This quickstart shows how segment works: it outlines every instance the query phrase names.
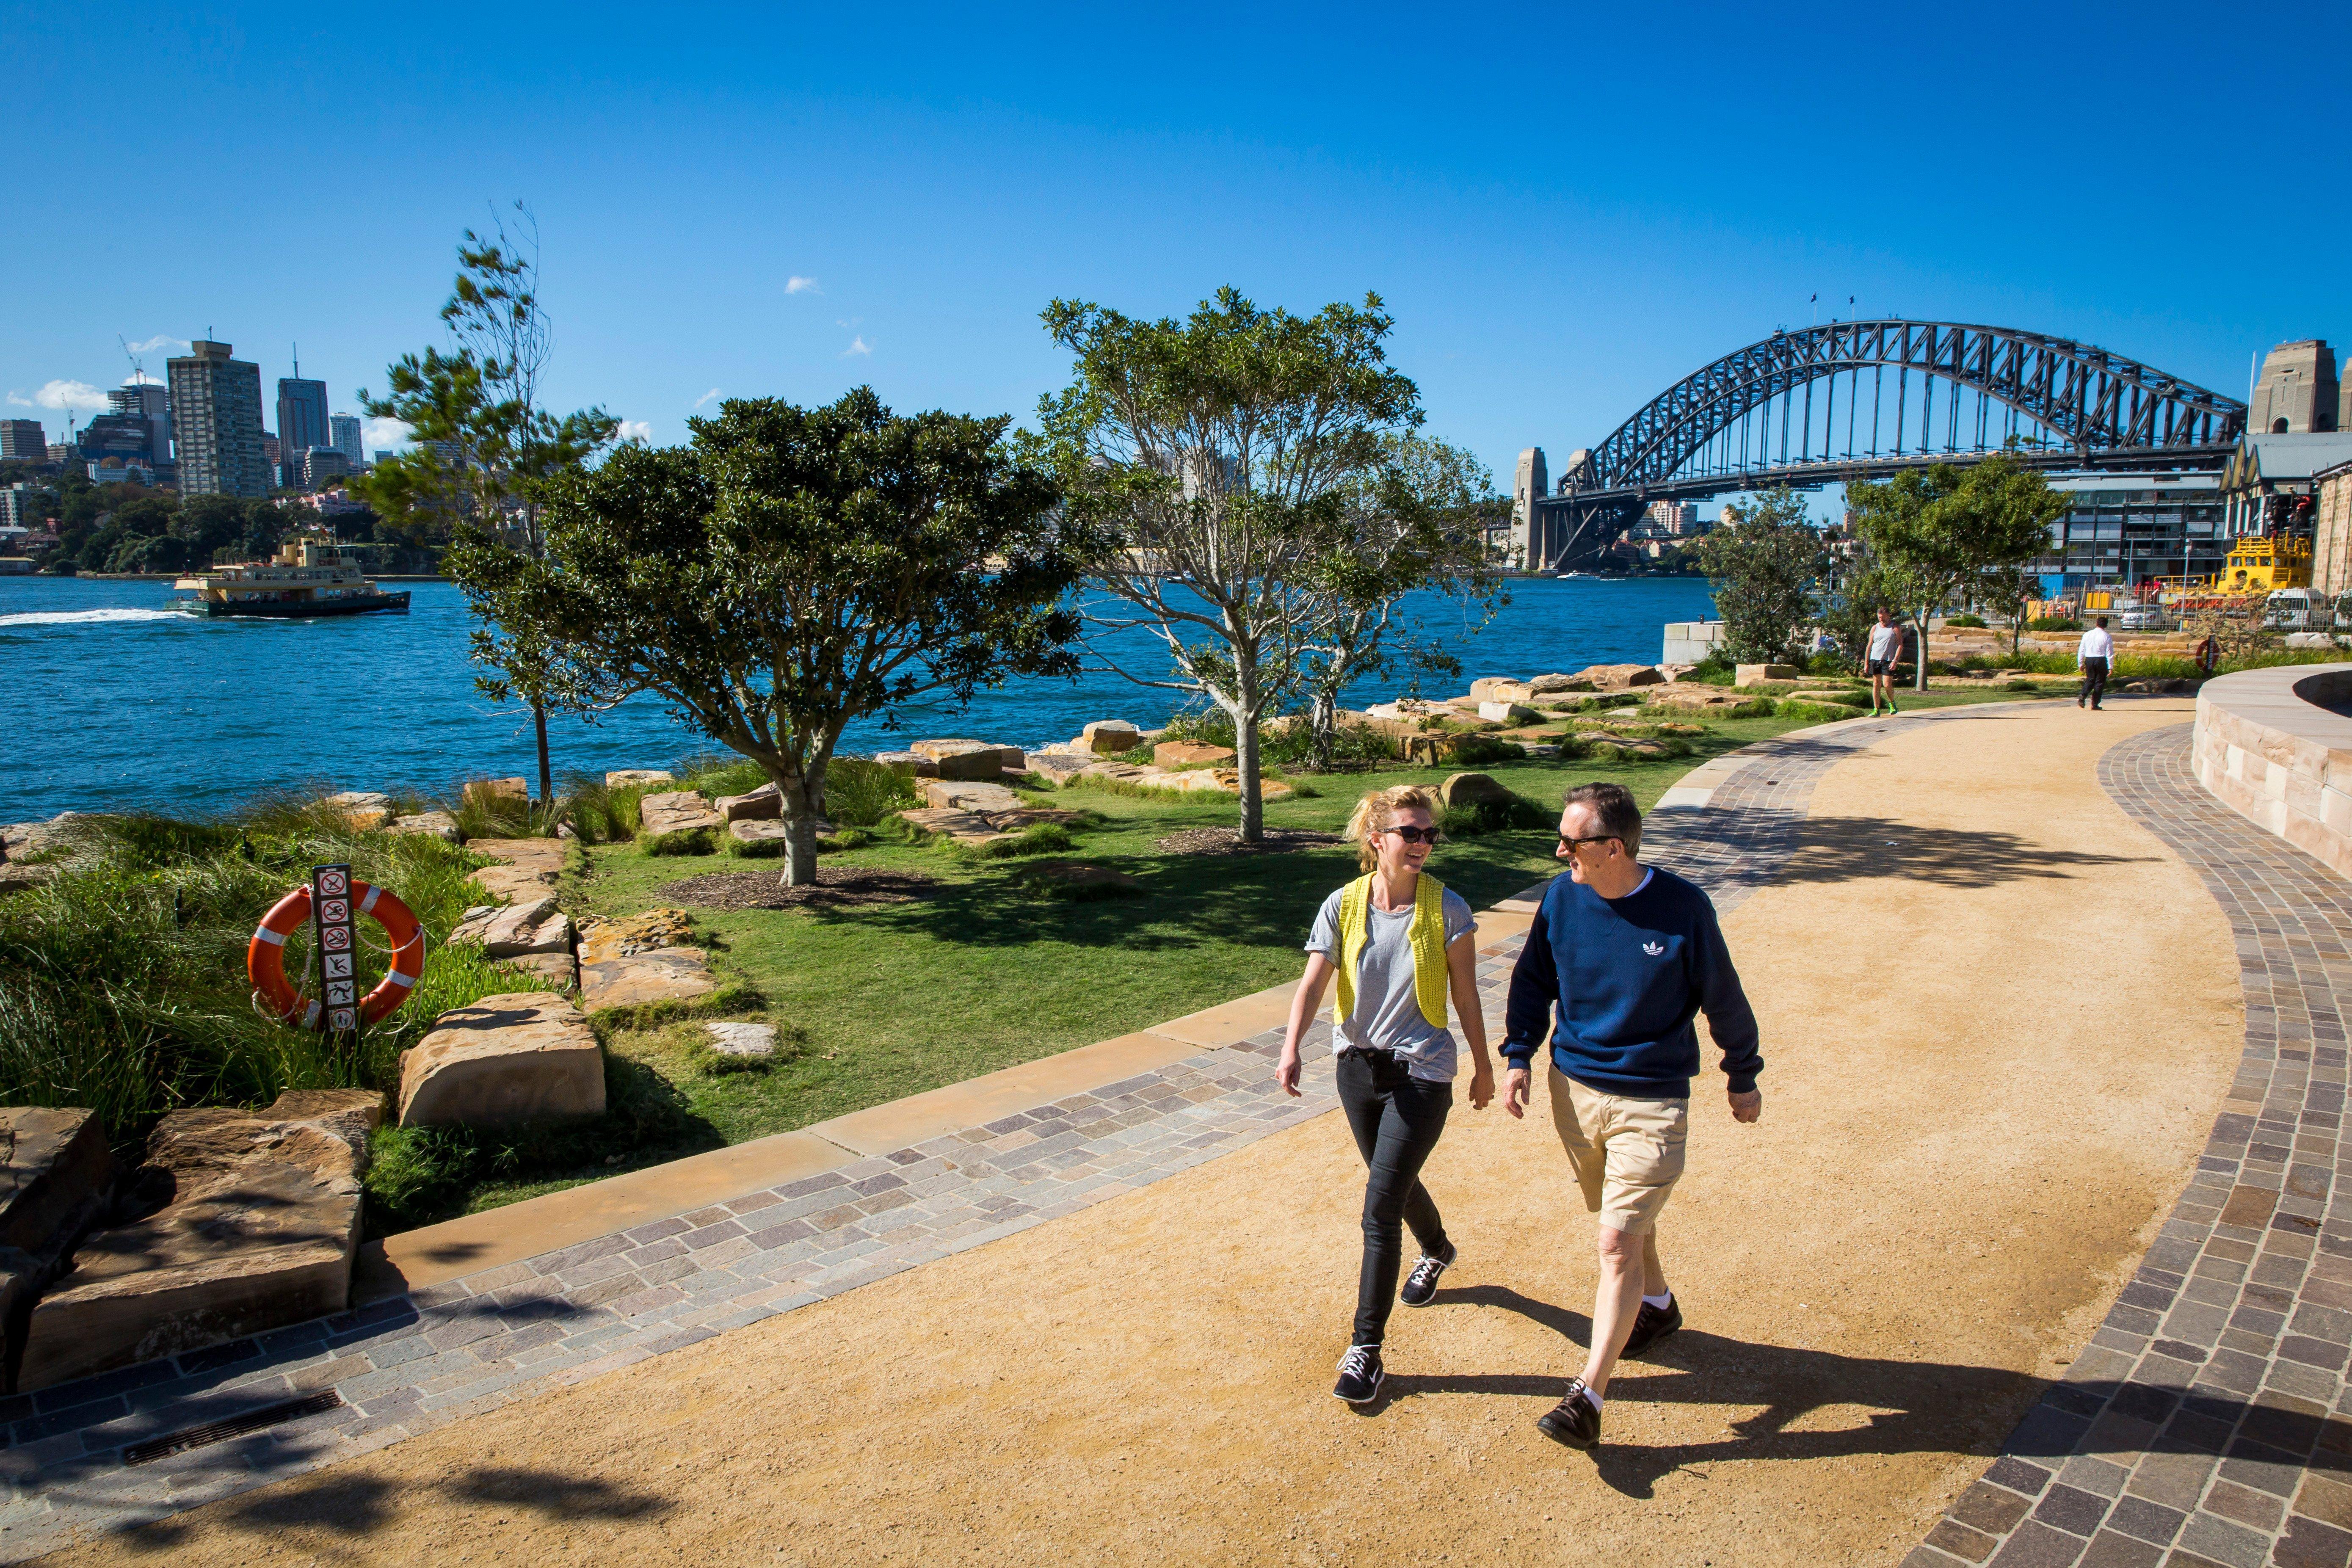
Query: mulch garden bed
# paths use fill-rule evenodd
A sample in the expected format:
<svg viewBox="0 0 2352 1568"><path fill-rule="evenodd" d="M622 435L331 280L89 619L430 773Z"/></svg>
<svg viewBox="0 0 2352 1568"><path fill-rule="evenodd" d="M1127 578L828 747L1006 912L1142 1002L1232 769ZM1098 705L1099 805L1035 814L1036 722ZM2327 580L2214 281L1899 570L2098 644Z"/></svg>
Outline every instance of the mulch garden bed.
<svg viewBox="0 0 2352 1568"><path fill-rule="evenodd" d="M1342 841L1338 835L1310 830L1266 828L1259 844L1244 844L1240 840L1237 829L1227 827L1186 829L1157 840L1157 848L1167 854L1219 856L1281 852L1334 845Z"/></svg>
<svg viewBox="0 0 2352 1568"><path fill-rule="evenodd" d="M864 868L839 868L819 865L814 885L787 888L780 883L781 869L709 874L684 879L660 888L659 896L699 908L730 910L876 905L905 902L929 896L938 885L933 879L917 873Z"/></svg>

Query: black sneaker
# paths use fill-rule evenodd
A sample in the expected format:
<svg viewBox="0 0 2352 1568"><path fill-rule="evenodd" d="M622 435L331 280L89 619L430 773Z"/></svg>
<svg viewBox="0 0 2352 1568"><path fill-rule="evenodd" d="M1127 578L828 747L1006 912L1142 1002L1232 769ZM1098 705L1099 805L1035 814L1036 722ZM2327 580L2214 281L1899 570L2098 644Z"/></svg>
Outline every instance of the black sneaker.
<svg viewBox="0 0 2352 1568"><path fill-rule="evenodd" d="M1405 1306L1416 1308L1428 1306L1433 1299L1439 1279L1458 1255L1458 1247L1449 1240L1442 1258L1425 1255L1418 1260L1402 1287L1399 1299Z"/></svg>
<svg viewBox="0 0 2352 1568"><path fill-rule="evenodd" d="M1333 1391L1335 1396L1352 1404L1366 1404L1377 1397L1384 1378L1380 1345L1353 1345L1339 1363L1339 1376Z"/></svg>
<svg viewBox="0 0 2352 1568"><path fill-rule="evenodd" d="M1683 1326L1678 1299L1670 1295L1667 1306L1662 1310L1643 1302L1620 1356L1629 1359L1638 1357L1657 1341Z"/></svg>
<svg viewBox="0 0 2352 1568"><path fill-rule="evenodd" d="M1597 1443L1601 1426L1601 1413L1580 1379L1570 1379L1568 1394L1552 1410L1538 1419L1538 1428L1555 1440L1571 1447L1587 1448Z"/></svg>

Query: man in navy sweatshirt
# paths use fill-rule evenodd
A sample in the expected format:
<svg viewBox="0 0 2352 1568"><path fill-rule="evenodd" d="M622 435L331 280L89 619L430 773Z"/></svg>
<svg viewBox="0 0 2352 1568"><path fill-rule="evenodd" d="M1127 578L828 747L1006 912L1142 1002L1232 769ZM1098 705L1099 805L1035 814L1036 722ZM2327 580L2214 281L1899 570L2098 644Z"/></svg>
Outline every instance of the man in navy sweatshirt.
<svg viewBox="0 0 2352 1568"><path fill-rule="evenodd" d="M1743 1124L1760 1117L1759 1032L1706 894L1673 873L1638 863L1641 816L1627 789L1598 782L1568 793L1556 853L1569 867L1546 890L1513 974L1507 1009L1505 1104L1513 1118L1525 1114L1534 1055L1549 1042L1546 1075L1554 1125L1590 1210L1599 1215L1600 1275L1587 1366L1558 1406L1538 1421L1548 1436L1579 1448L1597 1442L1607 1381L1620 1356L1637 1356L1684 1321L1659 1260L1658 1216L1684 1167L1690 1083L1702 1063L1693 1019L1704 1010L1727 1076L1730 1111Z"/></svg>

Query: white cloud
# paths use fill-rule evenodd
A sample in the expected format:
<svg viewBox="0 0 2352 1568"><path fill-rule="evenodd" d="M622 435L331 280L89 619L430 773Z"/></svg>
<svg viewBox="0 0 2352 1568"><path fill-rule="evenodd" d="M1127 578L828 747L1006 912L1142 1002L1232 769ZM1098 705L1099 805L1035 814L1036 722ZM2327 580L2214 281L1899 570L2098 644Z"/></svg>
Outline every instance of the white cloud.
<svg viewBox="0 0 2352 1568"><path fill-rule="evenodd" d="M6 403L12 405L26 407L38 406L32 400L25 396L21 391L12 389L6 395Z"/></svg>
<svg viewBox="0 0 2352 1568"><path fill-rule="evenodd" d="M79 381L53 380L45 384L34 396L39 406L60 411L98 411L109 406L105 394L98 388Z"/></svg>
<svg viewBox="0 0 2352 1568"><path fill-rule="evenodd" d="M698 409L720 396L720 389L713 387L693 402L692 407Z"/></svg>
<svg viewBox="0 0 2352 1568"><path fill-rule="evenodd" d="M412 431L404 423L396 419L371 417L363 421L363 445L372 453L377 450L394 450L412 440Z"/></svg>
<svg viewBox="0 0 2352 1568"><path fill-rule="evenodd" d="M192 347L191 342L160 334L136 343L128 344L132 353L148 353L173 348L189 351Z"/></svg>
<svg viewBox="0 0 2352 1568"><path fill-rule="evenodd" d="M133 373L125 378L124 385L143 384L161 385L164 384L154 375L141 369L134 369Z"/></svg>
<svg viewBox="0 0 2352 1568"><path fill-rule="evenodd" d="M650 445L652 441L653 432L649 422L623 419L618 422L618 438L623 442L633 442Z"/></svg>
<svg viewBox="0 0 2352 1568"><path fill-rule="evenodd" d="M842 357L870 355L872 351L860 335L853 338L853 342L843 353Z"/></svg>
<svg viewBox="0 0 2352 1568"><path fill-rule="evenodd" d="M815 279L809 277L795 275L789 277L785 290L788 295L796 295L805 292L823 293Z"/></svg>

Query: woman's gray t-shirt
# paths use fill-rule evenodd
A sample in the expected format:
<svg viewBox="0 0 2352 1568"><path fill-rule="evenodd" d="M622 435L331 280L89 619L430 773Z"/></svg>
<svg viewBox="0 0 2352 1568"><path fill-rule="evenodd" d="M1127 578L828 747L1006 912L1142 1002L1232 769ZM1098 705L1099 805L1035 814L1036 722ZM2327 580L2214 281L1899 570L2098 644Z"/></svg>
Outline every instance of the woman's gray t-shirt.
<svg viewBox="0 0 2352 1568"><path fill-rule="evenodd" d="M1413 909L1385 912L1367 899L1367 930L1354 984L1354 1010L1333 1030L1334 1055L1352 1046L1391 1050L1405 1060L1413 1078L1449 1082L1457 1073L1455 1042L1449 1029L1431 1025L1420 1009L1410 933ZM1339 914L1345 887L1330 895L1320 908L1306 951L1323 956L1336 967L1341 961ZM1448 889L1442 898L1446 948L1475 931L1475 917L1465 900Z"/></svg>

